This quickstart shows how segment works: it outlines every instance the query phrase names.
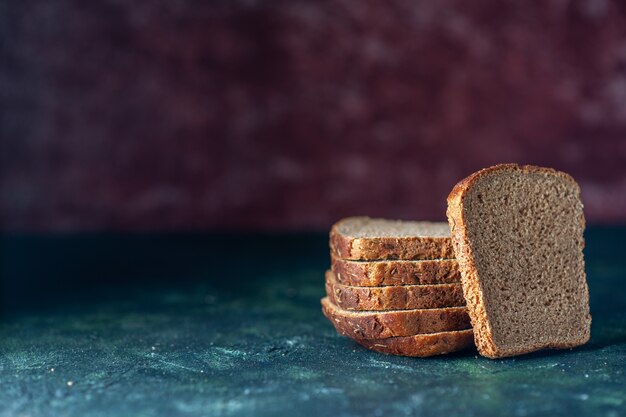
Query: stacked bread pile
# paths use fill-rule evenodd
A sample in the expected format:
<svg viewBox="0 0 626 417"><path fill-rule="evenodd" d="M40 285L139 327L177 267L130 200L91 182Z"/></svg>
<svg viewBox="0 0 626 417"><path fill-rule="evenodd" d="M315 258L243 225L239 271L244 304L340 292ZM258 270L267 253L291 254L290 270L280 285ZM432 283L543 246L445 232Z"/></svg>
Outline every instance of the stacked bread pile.
<svg viewBox="0 0 626 417"><path fill-rule="evenodd" d="M570 175L547 168L502 164L476 172L458 183L448 196L447 223L406 222L364 218L349 218L334 224L330 236L332 270L326 273L326 298L322 299L323 312L340 333L373 350L407 356L428 356L456 351L475 343L481 355L491 358L519 355L547 348L571 348L586 343L590 337L589 297L583 258L585 220L579 186Z"/></svg>
<svg viewBox="0 0 626 417"><path fill-rule="evenodd" d="M458 264L454 258L448 223L415 222L353 217L338 222L331 230L330 239L332 269L326 272L326 287L327 297L322 300L323 312L339 332L370 349L386 353L421 357L452 352L473 344L472 332L461 285Z"/></svg>

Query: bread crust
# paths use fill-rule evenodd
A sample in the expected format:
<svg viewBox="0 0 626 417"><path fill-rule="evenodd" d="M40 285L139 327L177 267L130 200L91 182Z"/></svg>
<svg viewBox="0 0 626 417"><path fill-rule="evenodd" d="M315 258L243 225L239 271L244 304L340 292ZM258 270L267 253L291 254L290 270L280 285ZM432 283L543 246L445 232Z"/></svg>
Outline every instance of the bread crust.
<svg viewBox="0 0 626 417"><path fill-rule="evenodd" d="M394 237L357 238L344 235L339 230L339 223L335 223L331 229L329 242L331 251L338 258L350 260L377 260L398 259L403 260L455 258L450 237L420 237L416 236Z"/></svg>
<svg viewBox="0 0 626 417"><path fill-rule="evenodd" d="M371 350L387 354L415 357L427 357L455 352L465 349L473 345L473 333L471 329L466 330L409 336L403 337L395 337L384 339L364 339L356 340L356 342Z"/></svg>
<svg viewBox="0 0 626 417"><path fill-rule="evenodd" d="M388 311L382 312L378 311L364 312L357 314L351 311L344 310L332 303L327 296L321 300L323 313L331 322L340 334L355 339L382 339L391 337L408 336L419 334L435 333L447 331L470 329L470 321L465 307L455 307L436 309L422 309L399 311Z"/></svg>
<svg viewBox="0 0 626 417"><path fill-rule="evenodd" d="M415 285L425 285L455 283L460 283L460 273L456 259L442 259L409 261L403 260L375 261L354 261L341 259L331 254L332 270L335 274L338 282L344 285L359 286Z"/></svg>
<svg viewBox="0 0 626 417"><path fill-rule="evenodd" d="M373 287L348 286L338 283L335 274L329 269L326 273L326 292L331 302L337 306L346 310L364 310L373 311L421 309L427 309L451 307L466 306L461 284L416 285Z"/></svg>
<svg viewBox="0 0 626 417"><path fill-rule="evenodd" d="M451 231L453 247L461 273L461 281L472 326L474 330L474 340L480 354L489 358L498 358L526 354L537 350L550 348L559 349L571 348L586 343L589 339L590 335L588 326L586 335L580 340L571 342L540 344L534 344L518 349L508 348L497 345L494 341L493 330L485 306L484 291L478 274L468 236L463 203L467 192L475 183L483 177L495 173L509 171L519 171L527 173L539 173L555 175L570 182L575 186L578 197L580 193L580 189L577 183L569 174L549 168L539 167L530 165L506 164L499 164L479 171L472 174L455 185L447 199L447 215ZM581 215L581 227L585 227L585 218Z"/></svg>

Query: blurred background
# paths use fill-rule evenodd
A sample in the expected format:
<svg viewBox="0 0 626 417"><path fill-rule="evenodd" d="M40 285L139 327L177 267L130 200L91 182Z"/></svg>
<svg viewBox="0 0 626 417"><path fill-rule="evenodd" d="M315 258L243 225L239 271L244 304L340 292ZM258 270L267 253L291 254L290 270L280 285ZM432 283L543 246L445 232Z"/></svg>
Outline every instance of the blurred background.
<svg viewBox="0 0 626 417"><path fill-rule="evenodd" d="M580 182L589 223L626 222L626 2L605 0L497 1L230 0L226 1L78 0L33 1L0 1L0 229L6 232L160 231L325 230L341 216L363 214L396 218L444 220L446 195L457 181L478 169L503 161L551 166L569 172Z"/></svg>

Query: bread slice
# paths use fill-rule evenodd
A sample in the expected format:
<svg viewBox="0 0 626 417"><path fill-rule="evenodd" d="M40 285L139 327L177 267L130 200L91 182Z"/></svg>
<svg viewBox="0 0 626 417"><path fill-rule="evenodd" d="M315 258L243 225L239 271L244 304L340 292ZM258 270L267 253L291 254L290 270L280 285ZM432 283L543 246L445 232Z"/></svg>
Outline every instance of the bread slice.
<svg viewBox="0 0 626 417"><path fill-rule="evenodd" d="M345 310L392 310L425 309L465 306L465 301L460 283L454 284L424 285L391 286L377 287L360 287L343 285L337 282L335 274L329 269L326 273L326 290L328 297L333 304Z"/></svg>
<svg viewBox="0 0 626 417"><path fill-rule="evenodd" d="M405 260L420 259L453 258L453 251L450 236L449 226L444 223L438 223L377 219L365 217L350 217L342 220L333 225L330 234L330 243L331 251L338 257L343 259L360 260L403 259Z"/></svg>
<svg viewBox="0 0 626 417"><path fill-rule="evenodd" d="M327 296L321 300L323 313L331 322L337 330L342 335L356 339L379 339L400 336L409 336L426 333L433 333L457 330L462 330L470 328L470 321L465 307L456 307L436 309L426 309L379 311L350 311L339 308L330 301Z"/></svg>
<svg viewBox="0 0 626 417"><path fill-rule="evenodd" d="M409 285L423 285L453 283L460 283L460 274L457 261L453 259L419 260L405 261L401 260L379 261L357 261L345 260L331 255L332 269L336 276L338 282L345 285L362 286Z"/></svg>
<svg viewBox="0 0 626 417"><path fill-rule="evenodd" d="M493 358L522 354L545 348L569 348L583 344L589 340L591 320L583 254L585 222L578 184L568 174L545 168L507 164L485 169L473 174L456 185L449 196L447 213L462 277L462 284L473 326L476 345L482 355Z"/></svg>
<svg viewBox="0 0 626 417"><path fill-rule="evenodd" d="M473 345L473 333L471 329L466 330L435 333L401 337L395 337L383 339L360 339L355 341L368 349L387 354L416 357L426 357L450 353L464 349Z"/></svg>

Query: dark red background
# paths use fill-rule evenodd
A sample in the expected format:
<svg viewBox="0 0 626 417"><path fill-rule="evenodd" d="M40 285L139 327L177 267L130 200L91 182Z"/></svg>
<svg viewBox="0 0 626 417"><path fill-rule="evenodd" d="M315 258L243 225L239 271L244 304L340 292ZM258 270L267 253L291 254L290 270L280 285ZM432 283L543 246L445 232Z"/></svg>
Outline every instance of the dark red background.
<svg viewBox="0 0 626 417"><path fill-rule="evenodd" d="M589 222L626 222L626 2L614 1L362 1L283 0L173 1L54 0L0 3L0 223L2 230L27 231L250 229L326 229L337 217L358 214L420 219L444 219L446 195L456 182L474 170L500 162L535 163L568 171L580 182Z"/></svg>

